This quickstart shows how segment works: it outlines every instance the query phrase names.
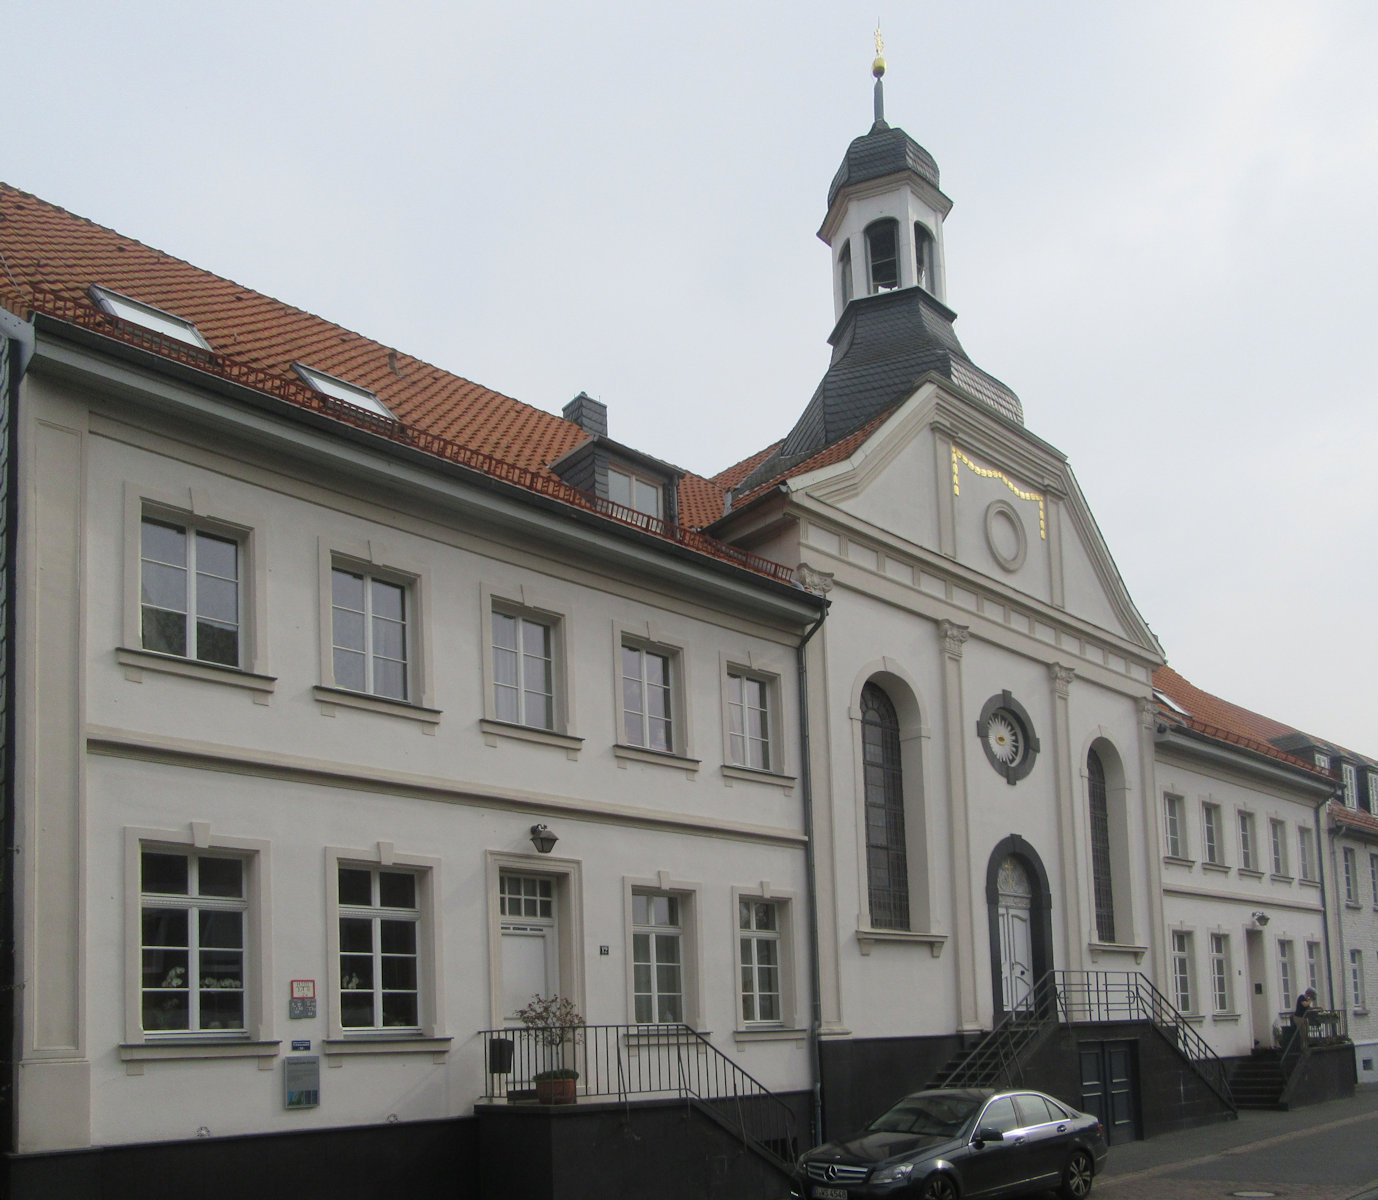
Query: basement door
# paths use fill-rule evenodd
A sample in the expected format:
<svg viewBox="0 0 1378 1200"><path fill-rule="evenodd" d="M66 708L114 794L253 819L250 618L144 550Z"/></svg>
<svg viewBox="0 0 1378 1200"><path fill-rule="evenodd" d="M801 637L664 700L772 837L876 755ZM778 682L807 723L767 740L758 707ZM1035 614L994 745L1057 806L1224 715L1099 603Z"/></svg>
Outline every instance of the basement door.
<svg viewBox="0 0 1378 1200"><path fill-rule="evenodd" d="M997 920L999 937L1003 1010L1008 1013L1020 1005L1029 994L1032 984L1032 941L1031 936L1032 888L1027 871L1017 858L1009 855L1002 864L999 871Z"/></svg>
<svg viewBox="0 0 1378 1200"><path fill-rule="evenodd" d="M1137 1043L1132 1040L1082 1043L1078 1046L1082 1084L1082 1110L1098 1117L1105 1131L1107 1141L1110 1145L1136 1140L1142 1137L1138 1117Z"/></svg>

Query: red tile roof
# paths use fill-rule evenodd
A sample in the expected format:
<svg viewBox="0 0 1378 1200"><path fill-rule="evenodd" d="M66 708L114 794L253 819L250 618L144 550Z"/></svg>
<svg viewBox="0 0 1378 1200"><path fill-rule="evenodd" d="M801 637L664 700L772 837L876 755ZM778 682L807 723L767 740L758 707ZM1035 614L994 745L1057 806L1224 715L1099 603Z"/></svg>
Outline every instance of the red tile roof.
<svg viewBox="0 0 1378 1200"><path fill-rule="evenodd" d="M1234 704L1194 686L1170 667L1164 666L1154 670L1153 683L1155 690L1186 711L1185 716L1159 701L1160 714L1169 721L1219 741L1226 742L1305 770L1317 776L1329 778L1331 773L1319 769L1312 762L1278 749L1270 740L1298 733L1294 728Z"/></svg>
<svg viewBox="0 0 1378 1200"><path fill-rule="evenodd" d="M145 245L0 182L0 304L23 315L37 311L125 340L273 395L575 505L647 529L685 546L783 581L792 577L789 570L684 528L665 526L619 511L561 482L548 466L588 438L576 424L461 377ZM193 322L212 347L210 356L117 322L94 303L87 289L99 285ZM314 392L290 370L294 360L376 393L398 420L390 423ZM680 482L680 521L695 530L722 516L725 487L714 481L687 473Z"/></svg>
<svg viewBox="0 0 1378 1200"><path fill-rule="evenodd" d="M711 477L712 482L724 489L735 487L740 482L783 443L781 439Z"/></svg>

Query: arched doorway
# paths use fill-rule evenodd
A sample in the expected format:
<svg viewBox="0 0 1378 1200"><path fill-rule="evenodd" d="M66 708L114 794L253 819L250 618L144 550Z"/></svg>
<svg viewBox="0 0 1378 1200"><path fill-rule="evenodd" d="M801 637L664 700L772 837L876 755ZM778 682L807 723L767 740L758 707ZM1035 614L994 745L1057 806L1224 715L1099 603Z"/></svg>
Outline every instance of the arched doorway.
<svg viewBox="0 0 1378 1200"><path fill-rule="evenodd" d="M1047 876L1039 856L1024 839L1011 835L996 846L988 862L986 894L987 901L995 1020L1026 1002L1037 981L1052 969L1051 906Z"/></svg>

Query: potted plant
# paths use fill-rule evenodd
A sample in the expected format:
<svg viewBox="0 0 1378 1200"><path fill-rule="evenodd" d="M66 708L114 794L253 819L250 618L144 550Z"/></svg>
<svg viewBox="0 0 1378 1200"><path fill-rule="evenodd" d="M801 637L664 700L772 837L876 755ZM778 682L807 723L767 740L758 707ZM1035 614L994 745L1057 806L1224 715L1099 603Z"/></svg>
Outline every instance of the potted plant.
<svg viewBox="0 0 1378 1200"><path fill-rule="evenodd" d="M565 1065L565 1047L577 1042L585 1022L570 999L556 995L547 997L537 994L516 1014L525 1028L529 1030L547 1065L533 1076L537 1101L544 1104L574 1104L578 1071Z"/></svg>

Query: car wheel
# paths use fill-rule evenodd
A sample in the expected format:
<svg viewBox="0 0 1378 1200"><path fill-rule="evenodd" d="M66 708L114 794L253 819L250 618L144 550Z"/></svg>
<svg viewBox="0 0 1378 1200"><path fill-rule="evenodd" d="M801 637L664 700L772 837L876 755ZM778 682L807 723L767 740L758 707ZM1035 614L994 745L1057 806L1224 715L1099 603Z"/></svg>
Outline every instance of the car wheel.
<svg viewBox="0 0 1378 1200"><path fill-rule="evenodd" d="M1094 1172L1094 1165L1089 1155L1083 1151L1077 1150L1071 1155L1066 1166L1059 1191L1064 1200L1081 1200L1088 1195L1091 1190Z"/></svg>
<svg viewBox="0 0 1378 1200"><path fill-rule="evenodd" d="M919 1195L919 1200L957 1200L957 1192L951 1180L947 1175L935 1174L925 1181Z"/></svg>

